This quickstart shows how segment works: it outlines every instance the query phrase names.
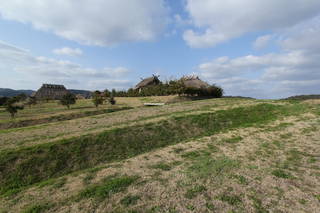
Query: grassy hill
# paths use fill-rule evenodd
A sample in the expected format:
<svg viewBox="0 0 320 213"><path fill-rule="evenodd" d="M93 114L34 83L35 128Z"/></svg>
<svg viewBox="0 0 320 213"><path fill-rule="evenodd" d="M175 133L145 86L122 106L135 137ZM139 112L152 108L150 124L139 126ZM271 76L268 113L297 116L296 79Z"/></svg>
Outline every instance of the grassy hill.
<svg viewBox="0 0 320 213"><path fill-rule="evenodd" d="M225 98L178 102L172 97L118 98L116 106L104 105L96 110L90 100L82 100L69 111L53 102L41 104L21 112L14 122L0 107L0 116L2 125L7 127L0 130L0 204L0 212L240 212L316 212L320 207L320 130L320 102L284 101L266 101L250 99ZM143 102L167 102L172 104L155 107L144 107ZM20 127L10 126L12 122L28 124Z"/></svg>

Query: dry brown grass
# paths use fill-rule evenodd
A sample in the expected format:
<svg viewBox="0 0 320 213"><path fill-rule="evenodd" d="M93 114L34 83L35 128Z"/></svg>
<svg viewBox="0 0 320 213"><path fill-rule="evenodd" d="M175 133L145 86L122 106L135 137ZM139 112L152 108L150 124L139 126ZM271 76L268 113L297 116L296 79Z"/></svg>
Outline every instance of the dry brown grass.
<svg viewBox="0 0 320 213"><path fill-rule="evenodd" d="M303 103L305 103L315 105L319 105L320 103L320 99L314 99L310 100L303 101Z"/></svg>
<svg viewBox="0 0 320 213"><path fill-rule="evenodd" d="M0 203L10 212L17 212L33 204L49 202L56 204L47 212L127 212L131 209L140 212L271 212L317 212L320 208L320 139L320 117L312 114L305 114L297 117L290 117L259 128L252 128L240 129L164 148L117 163L102 165L98 171L87 171L66 176L66 184L60 188L56 188L52 185L41 187L33 187L11 198L1 198ZM115 174L140 176L139 181L123 192L117 193L102 201L98 202L93 199L84 199L77 202L71 198L90 185L99 182L106 177ZM208 174L204 177L200 177L189 170L190 166L207 164L199 164L204 160L217 159L221 157L238 161L240 165L224 172L218 176ZM121 205L121 200L128 195L136 195L140 197L135 204L127 206ZM186 197L186 193L198 185L204 186L205 190L196 193L190 198ZM273 175L273 171L279 169L289 173L289 177L283 178ZM153 165L166 164L169 169L162 170ZM89 174L93 176L89 184L84 181ZM241 137L242 138L231 143L229 138ZM190 152L199 153L199 155L183 155ZM150 108L151 111L158 108Z"/></svg>

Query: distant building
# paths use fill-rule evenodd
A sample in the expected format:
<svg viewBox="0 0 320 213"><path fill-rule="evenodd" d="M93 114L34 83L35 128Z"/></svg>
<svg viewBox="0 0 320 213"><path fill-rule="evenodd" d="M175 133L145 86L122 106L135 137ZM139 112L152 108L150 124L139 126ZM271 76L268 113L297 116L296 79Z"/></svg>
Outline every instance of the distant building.
<svg viewBox="0 0 320 213"><path fill-rule="evenodd" d="M148 78L142 79L142 81L136 85L134 89L137 90L141 91L144 88L152 86L158 85L162 82L159 80L159 76L157 76L153 75L153 76Z"/></svg>
<svg viewBox="0 0 320 213"><path fill-rule="evenodd" d="M207 88L210 86L207 82L202 81L198 76L185 76L181 78L181 80L186 88L202 89Z"/></svg>
<svg viewBox="0 0 320 213"><path fill-rule="evenodd" d="M62 97L68 93L70 92L64 87L66 86L61 85L47 84L43 84L41 88L34 94L34 97L39 100L58 100L62 99Z"/></svg>

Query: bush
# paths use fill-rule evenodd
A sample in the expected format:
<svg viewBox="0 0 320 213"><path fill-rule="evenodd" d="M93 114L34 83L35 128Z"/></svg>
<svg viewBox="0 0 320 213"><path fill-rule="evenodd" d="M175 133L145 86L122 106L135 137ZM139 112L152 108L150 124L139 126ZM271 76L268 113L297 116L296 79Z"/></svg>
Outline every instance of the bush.
<svg viewBox="0 0 320 213"><path fill-rule="evenodd" d="M64 95L60 101L61 104L65 106L67 106L68 109L70 109L70 105L75 104L76 102L76 96L72 93L66 93L68 94Z"/></svg>
<svg viewBox="0 0 320 213"><path fill-rule="evenodd" d="M6 111L10 113L12 118L14 118L15 114L19 111L17 110L23 110L24 108L24 106L23 105L19 105L18 103L20 100L20 98L18 97L14 97L10 98L6 101L5 106Z"/></svg>
<svg viewBox="0 0 320 213"><path fill-rule="evenodd" d="M97 109L99 105L103 104L104 100L103 94L99 91L95 91L93 94L93 98L92 101L94 104Z"/></svg>
<svg viewBox="0 0 320 213"><path fill-rule="evenodd" d="M116 103L116 101L114 97L112 95L109 99L109 103L112 105L115 105Z"/></svg>
<svg viewBox="0 0 320 213"><path fill-rule="evenodd" d="M30 97L27 99L27 103L26 103L30 108L32 105L36 105L37 103L37 101L35 97Z"/></svg>
<svg viewBox="0 0 320 213"><path fill-rule="evenodd" d="M7 102L9 98L7 97L0 97L0 106L4 106L6 102Z"/></svg>

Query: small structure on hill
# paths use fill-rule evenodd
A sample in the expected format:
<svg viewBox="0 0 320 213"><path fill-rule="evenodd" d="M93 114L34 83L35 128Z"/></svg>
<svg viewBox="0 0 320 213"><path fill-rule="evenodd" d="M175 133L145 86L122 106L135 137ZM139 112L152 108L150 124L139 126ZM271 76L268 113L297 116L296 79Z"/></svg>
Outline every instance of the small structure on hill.
<svg viewBox="0 0 320 213"><path fill-rule="evenodd" d="M43 84L41 88L34 94L34 97L38 100L61 100L63 96L69 93L69 91L64 87L66 86L61 85L47 84Z"/></svg>
<svg viewBox="0 0 320 213"><path fill-rule="evenodd" d="M134 89L137 90L139 90L139 92L144 88L152 86L158 85L162 82L159 80L159 76L153 75L153 76L148 78L142 79L142 81L136 85Z"/></svg>
<svg viewBox="0 0 320 213"><path fill-rule="evenodd" d="M186 88L200 89L204 89L209 87L210 85L206 82L202 81L198 76L185 76L181 78L182 83L183 83Z"/></svg>

